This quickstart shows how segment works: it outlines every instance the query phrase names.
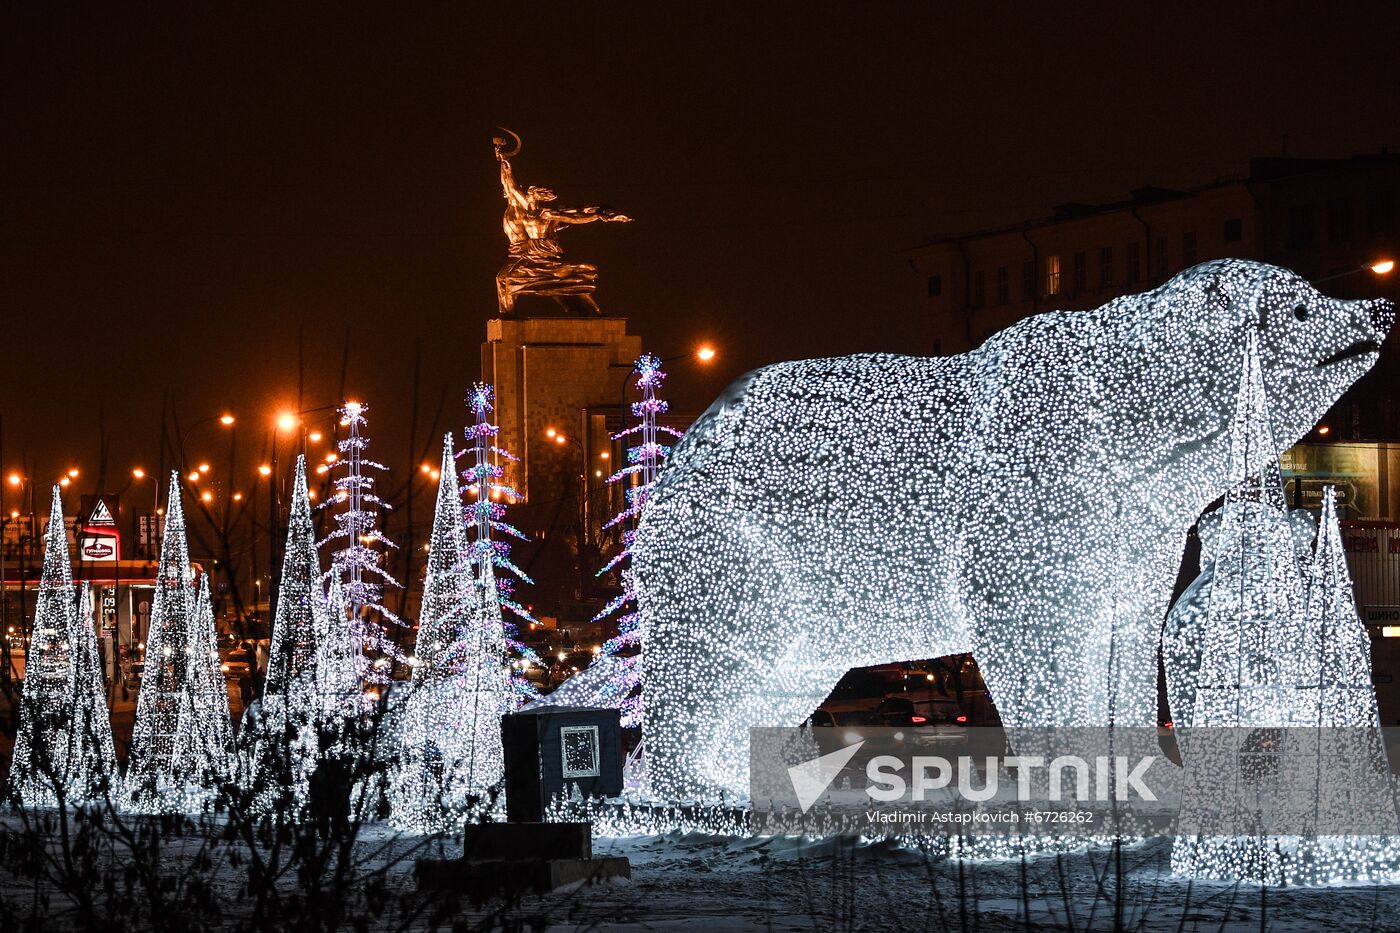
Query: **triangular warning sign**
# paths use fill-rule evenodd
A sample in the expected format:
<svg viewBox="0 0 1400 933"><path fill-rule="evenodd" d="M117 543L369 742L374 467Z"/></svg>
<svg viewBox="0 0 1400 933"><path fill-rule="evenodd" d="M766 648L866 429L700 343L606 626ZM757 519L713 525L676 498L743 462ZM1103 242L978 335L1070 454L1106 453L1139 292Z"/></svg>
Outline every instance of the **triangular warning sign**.
<svg viewBox="0 0 1400 933"><path fill-rule="evenodd" d="M95 507L89 519L88 525L115 525L116 523L104 499L98 499Z"/></svg>

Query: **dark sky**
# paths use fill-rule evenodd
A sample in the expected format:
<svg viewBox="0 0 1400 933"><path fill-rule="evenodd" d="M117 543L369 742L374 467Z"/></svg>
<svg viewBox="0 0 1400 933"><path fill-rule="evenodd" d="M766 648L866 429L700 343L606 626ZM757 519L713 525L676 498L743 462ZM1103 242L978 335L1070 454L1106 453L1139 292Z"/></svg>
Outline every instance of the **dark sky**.
<svg viewBox="0 0 1400 933"><path fill-rule="evenodd" d="M462 423L462 390L479 375L479 343L494 306L493 277L504 256L500 196L489 140L499 122L524 135L518 178L556 188L563 204L606 203L638 221L566 232L569 255L601 265L599 300L664 356L713 340L723 363L708 375L677 362L669 388L682 407L699 408L736 373L779 359L874 350L921 352L929 347L917 280L898 251L931 235L1035 216L1061 201L1118 198L1136 184L1191 185L1243 171L1251 154L1288 154L1330 156L1400 146L1399 4L1347 5L1344 14L1319 4L1205 5L909 3L816 4L410 4L345 5L254 17L242 5L172 4L139 12L97 3L60 14L48 4L8 4L0 24L0 295L5 469L24 451L45 476L72 462L96 474L100 408L119 487L132 463L154 465L162 392L174 390L184 423L229 405L240 417L240 445L258 447L273 409L295 399L298 328L306 334L306 405L335 401L344 336L350 331L350 393L369 399L379 455L403 471L415 344L421 348L422 426L446 393L443 427ZM206 428L191 438L191 453L216 447Z"/></svg>

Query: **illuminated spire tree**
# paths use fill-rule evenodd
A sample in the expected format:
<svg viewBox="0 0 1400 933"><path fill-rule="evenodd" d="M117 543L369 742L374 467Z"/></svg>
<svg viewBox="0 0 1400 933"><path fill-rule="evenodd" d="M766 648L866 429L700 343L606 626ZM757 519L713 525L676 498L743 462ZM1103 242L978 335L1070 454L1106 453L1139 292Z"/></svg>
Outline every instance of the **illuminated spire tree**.
<svg viewBox="0 0 1400 933"><path fill-rule="evenodd" d="M385 466L364 456L369 440L363 433L367 405L351 401L340 408L342 426L348 427L348 436L337 443L341 454L331 469L345 469L345 474L334 481L338 493L327 505L342 503L345 509L334 516L337 526L322 543L343 542L343 546L333 552L329 574L342 582L360 681L381 684L389 683L392 660L403 660L402 654L386 632L385 624L403 625L402 621L382 604L383 587L400 585L382 566L382 555L375 546L396 547L377 529L378 509L391 507L375 494L375 478L366 470L386 470ZM371 661L370 653L380 656Z"/></svg>
<svg viewBox="0 0 1400 933"><path fill-rule="evenodd" d="M307 486L304 455L297 457L280 588L271 639L265 687L250 762L249 777L255 802L260 808L287 811L289 804L305 805L308 782L317 755L316 714L316 670L318 634L326 628L328 611ZM350 672L346 685L353 697L358 681L352 653L344 660Z"/></svg>
<svg viewBox="0 0 1400 933"><path fill-rule="evenodd" d="M178 474L172 473L159 563L146 642L144 675L141 683L126 777L130 808L139 812L158 812L181 808L180 795L170 796L172 765L183 696L190 686L189 665L194 593Z"/></svg>
<svg viewBox="0 0 1400 933"><path fill-rule="evenodd" d="M622 526L622 548L598 573L599 577L619 567L623 591L606 605L593 621L617 615L618 635L605 642L601 652L586 671L569 680L551 695L551 700L569 705L619 707L624 727L640 725L642 715L641 678L641 618L637 607L635 585L628 564L639 518L671 446L660 439L680 439L681 432L657 423L657 417L668 410L668 403L656 395L666 376L657 357L645 353L634 363L635 384L643 397L630 407L638 423L612 436L614 440L629 438L637 442L627 450L627 464L607 479L609 484L624 484L624 503L620 512L603 526L605 530L617 526Z"/></svg>
<svg viewBox="0 0 1400 933"><path fill-rule="evenodd" d="M10 779L13 790L27 806L53 806L62 794L66 796L65 779L69 749L69 730L74 721L72 704L73 662L76 607L59 486L54 486L34 620L26 655L19 724Z"/></svg>
<svg viewBox="0 0 1400 933"><path fill-rule="evenodd" d="M467 456L469 465L461 474L467 489L466 513L470 560L479 565L485 557L494 567L507 571L511 576L498 578L497 583L502 605L526 621L534 621L527 610L514 599L512 577L533 585L533 580L510 559L510 542L497 539L497 534L524 541L529 539L522 531L504 520L507 500L518 498L519 494L502 480L505 470L499 461L519 462L517 457L494 443L500 427L489 422L494 393L490 384L476 383L466 400L474 415L474 423L465 429L467 447L459 456Z"/></svg>
<svg viewBox="0 0 1400 933"><path fill-rule="evenodd" d="M475 566L476 578L490 591L484 595L484 625L488 645L497 644L498 629L502 663L509 665L513 656L524 666L542 663L532 650L518 640L514 625L502 618L502 606L520 619L536 621L514 596L514 580L533 583L530 577L510 559L511 544L496 535L528 541L524 533L505 520L506 503L520 495L502 480L505 474L500 460L515 462L519 459L493 442L500 429L489 421L494 394L490 384L476 383L466 399L475 421L465 429L468 446L459 456L468 456L470 465L461 473L467 488L466 515L469 559ZM535 699L539 695L518 668L511 664L509 678L512 695L522 699Z"/></svg>
<svg viewBox="0 0 1400 933"><path fill-rule="evenodd" d="M185 685L180 695L178 720L171 769L170 791L165 795L169 801L173 796L182 812L191 812L209 807L231 777L230 747L232 739L227 688L217 649L213 607L208 574L203 574L194 596L188 633Z"/></svg>
<svg viewBox="0 0 1400 933"><path fill-rule="evenodd" d="M106 686L99 655L93 613L91 586L83 583L72 640L74 658L69 688L72 722L68 733L67 768L67 784L69 799L73 801L90 801L104 799L114 787L117 773L110 716L106 698Z"/></svg>
<svg viewBox="0 0 1400 933"><path fill-rule="evenodd" d="M475 581L450 437L445 437L417 642L412 691L402 713L401 752L391 786L394 824L415 832L436 832L460 826L475 801L480 801L503 774L503 754L500 735L500 715L513 705L504 668L504 642L488 640L481 589Z"/></svg>

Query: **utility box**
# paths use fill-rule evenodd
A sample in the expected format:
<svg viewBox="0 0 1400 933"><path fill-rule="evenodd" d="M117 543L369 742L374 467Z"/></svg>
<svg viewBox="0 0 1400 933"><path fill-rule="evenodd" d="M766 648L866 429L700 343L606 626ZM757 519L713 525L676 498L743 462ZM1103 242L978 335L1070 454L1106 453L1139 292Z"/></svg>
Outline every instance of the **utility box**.
<svg viewBox="0 0 1400 933"><path fill-rule="evenodd" d="M546 805L556 796L571 797L576 786L579 797L615 797L622 793L623 759L619 710L598 708L543 707L507 715L502 720L507 808L509 822L543 822Z"/></svg>

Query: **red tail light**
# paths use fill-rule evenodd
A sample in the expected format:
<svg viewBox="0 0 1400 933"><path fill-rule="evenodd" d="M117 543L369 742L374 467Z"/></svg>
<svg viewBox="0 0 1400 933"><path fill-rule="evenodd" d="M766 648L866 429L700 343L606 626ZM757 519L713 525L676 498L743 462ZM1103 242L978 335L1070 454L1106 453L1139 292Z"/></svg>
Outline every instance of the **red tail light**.
<svg viewBox="0 0 1400 933"><path fill-rule="evenodd" d="M958 715L955 721L960 724L966 724L968 721L968 717L965 715Z"/></svg>
<svg viewBox="0 0 1400 933"><path fill-rule="evenodd" d="M928 722L927 717L916 715L912 715L911 718L911 722L915 724L920 724Z"/></svg>

